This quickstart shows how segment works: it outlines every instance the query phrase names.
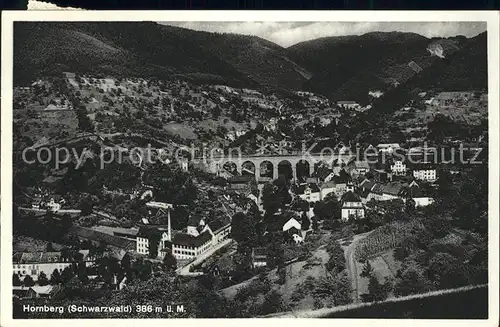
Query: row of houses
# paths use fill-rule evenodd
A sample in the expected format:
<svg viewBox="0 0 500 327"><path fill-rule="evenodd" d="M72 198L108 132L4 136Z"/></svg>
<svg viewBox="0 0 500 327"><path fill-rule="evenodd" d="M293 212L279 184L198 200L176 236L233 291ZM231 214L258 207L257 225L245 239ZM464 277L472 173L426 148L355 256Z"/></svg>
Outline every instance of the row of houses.
<svg viewBox="0 0 500 327"><path fill-rule="evenodd" d="M20 277L30 276L35 281L37 280L40 273L42 272L49 277L55 270L62 271L76 262L74 258L67 258L62 255L61 252L16 252L13 256L13 273L18 275ZM95 258L89 255L89 250L79 250L79 262L84 262L87 267L92 266L95 262Z"/></svg>
<svg viewBox="0 0 500 327"><path fill-rule="evenodd" d="M415 201L415 206L420 207L426 206L431 204L434 202L433 198L425 195L422 189L415 180L410 183L400 182L391 182L384 184L379 183L366 179L358 185L357 192L359 194L361 202L365 204L371 200L380 201L387 201L396 199L400 199L404 201L411 199Z"/></svg>

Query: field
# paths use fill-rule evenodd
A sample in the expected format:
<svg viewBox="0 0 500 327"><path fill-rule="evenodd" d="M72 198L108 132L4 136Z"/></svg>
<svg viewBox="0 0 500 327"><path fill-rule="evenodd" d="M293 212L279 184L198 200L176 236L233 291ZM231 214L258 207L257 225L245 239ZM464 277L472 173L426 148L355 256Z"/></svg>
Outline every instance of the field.
<svg viewBox="0 0 500 327"><path fill-rule="evenodd" d="M180 136L181 137L185 139L192 140L193 140L197 139L197 135L194 133L193 128L188 126L187 124L171 123L164 126L165 130L171 134Z"/></svg>
<svg viewBox="0 0 500 327"><path fill-rule="evenodd" d="M384 283L386 278L394 278L397 272L401 265L394 259L393 254L394 250L392 249L369 258L368 260L370 263L373 270L374 275L380 283ZM368 278L363 278L358 275L358 290L359 294L368 293ZM357 272L361 273L363 269L363 264L359 262L356 262L357 266Z"/></svg>
<svg viewBox="0 0 500 327"><path fill-rule="evenodd" d="M286 266L286 277L284 285L273 283L278 281L279 277L276 268L268 272L268 279L272 282L273 286L282 296L284 302L289 304L296 310L313 309L315 299L311 294L306 294L297 301L292 301L295 292L304 290L303 284L306 279L311 278L317 279L326 276L327 272L325 265L328 261L329 257L324 244L331 237L331 233L327 232L316 236L309 239L309 245L312 250L311 258L306 261L297 261ZM260 277L256 276L250 279L222 290L222 294L230 299L235 296L239 289L249 285Z"/></svg>
<svg viewBox="0 0 500 327"><path fill-rule="evenodd" d="M398 222L392 224L380 227L375 230L368 236L360 241L355 250L355 256L358 261L363 261L374 255L396 247L408 236L414 233L418 229L422 226L416 222Z"/></svg>

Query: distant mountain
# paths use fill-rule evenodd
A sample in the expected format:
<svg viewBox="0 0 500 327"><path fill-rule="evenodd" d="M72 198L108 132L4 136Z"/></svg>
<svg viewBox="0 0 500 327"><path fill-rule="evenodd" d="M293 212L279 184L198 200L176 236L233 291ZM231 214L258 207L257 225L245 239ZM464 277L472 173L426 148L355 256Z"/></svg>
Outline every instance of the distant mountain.
<svg viewBox="0 0 500 327"><path fill-rule="evenodd" d="M358 36L328 37L299 43L287 49L289 57L312 72L314 76L305 84L305 88L311 91L321 93L331 98L339 100L347 100L368 101L370 92L380 91L383 93L406 82L418 73L428 68L443 57L448 57L461 48L468 40L464 37L459 37L447 39L430 39L414 33L391 32L387 33L373 32Z"/></svg>
<svg viewBox="0 0 500 327"><path fill-rule="evenodd" d="M415 90L428 90L433 89L437 91L480 90L487 90L488 86L487 59L487 36L485 32L466 40L460 44L460 49L453 52L441 59L436 59L432 65L420 73L415 75L404 84L396 88L390 90L382 97L374 102L374 105L382 111L391 111L407 102L411 97Z"/></svg>
<svg viewBox="0 0 500 327"><path fill-rule="evenodd" d="M458 37L443 39L438 38L430 39L414 33L391 32L387 33L373 32L358 36L329 37L302 42L286 49L269 41L253 36L201 32L149 22L92 22L78 23L56 22L17 22L14 28L14 73L16 83L21 84L43 75L54 75L66 71L104 75L157 77L167 79L185 79L193 82L227 84L239 87L264 88L291 90L307 90L325 95L333 100L354 100L368 103L373 95L381 98L408 83L415 87L463 90L474 88L484 88L487 82L486 33L473 38Z"/></svg>
<svg viewBox="0 0 500 327"><path fill-rule="evenodd" d="M196 31L146 22L80 23L41 23L16 23L14 31L15 35L14 52L15 76L21 80L32 79L33 75L48 74L56 74L63 71L74 71L84 73L124 75L156 76L162 78L185 78L192 81L222 83L252 87L268 84L288 88L300 88L310 75L307 71L287 58L285 49L273 43L256 37L230 34L218 34Z"/></svg>

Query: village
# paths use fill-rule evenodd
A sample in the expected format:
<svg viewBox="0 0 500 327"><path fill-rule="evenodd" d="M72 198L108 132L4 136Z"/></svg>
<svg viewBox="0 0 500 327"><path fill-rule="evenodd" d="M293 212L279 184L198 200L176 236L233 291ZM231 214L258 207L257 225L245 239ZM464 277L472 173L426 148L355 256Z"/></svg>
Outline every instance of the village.
<svg viewBox="0 0 500 327"><path fill-rule="evenodd" d="M317 308L413 293L397 291L398 270L402 269L400 249L412 233L422 232L422 225L414 221L428 219L443 200L441 190L461 185L461 176L471 174L471 162L441 163L448 152L467 142L467 158L471 160L484 144L484 135L475 110L466 123L476 127L461 139L447 135L435 136L434 125L406 119L398 131L357 132L356 120L367 119L371 106L345 100L334 102L314 93L298 91L289 98L221 85L195 86L188 83L137 79L95 78L66 72L63 79L39 80L30 86L16 89L14 118L23 135L15 140L16 147L53 148L59 145L90 148L82 174L71 160L58 170L26 165L17 172L14 227L18 241L13 254L13 294L22 301L59 301L75 290L67 284L76 279L95 290L118 292L139 281L147 281L162 273L194 280L208 276L217 280L217 291L225 297L245 303L257 298L259 303L277 294L289 307L302 309ZM228 161L219 165L191 162L196 158L170 159L165 167L144 163L137 165L129 161L99 170L98 146L122 148L144 143L146 139L160 147L174 147L187 142L220 148L240 146L245 157L238 163ZM450 100L443 94L429 98L428 94L419 94L419 103L412 101L394 116L424 112L442 115L439 105L450 106ZM338 160L307 161L300 157L299 147L304 142L326 142L339 156ZM339 283L338 292L315 298L319 283ZM461 106L472 100L476 106L485 99L471 93L461 92ZM385 225L390 229L378 246L367 246ZM266 283L265 294L244 295L256 283ZM463 230L448 228L442 237L465 238ZM355 153L359 147L372 156L343 156L346 152ZM373 285L387 290L376 294ZM411 156L427 159L413 162ZM352 132L363 138L350 139ZM84 132L74 137L77 128ZM261 142L267 145L259 152Z"/></svg>

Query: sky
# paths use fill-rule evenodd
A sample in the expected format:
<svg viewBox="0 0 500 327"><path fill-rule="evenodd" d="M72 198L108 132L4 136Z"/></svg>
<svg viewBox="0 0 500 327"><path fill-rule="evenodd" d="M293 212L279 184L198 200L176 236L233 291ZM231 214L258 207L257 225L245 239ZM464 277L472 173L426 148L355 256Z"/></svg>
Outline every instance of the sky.
<svg viewBox="0 0 500 327"><path fill-rule="evenodd" d="M486 23L480 22L194 22L161 22L161 24L177 26L201 31L233 33L258 36L285 47L304 41L323 37L353 35L361 35L370 32L387 32L396 31L417 33L427 37L447 37L461 35L472 37L486 31Z"/></svg>

